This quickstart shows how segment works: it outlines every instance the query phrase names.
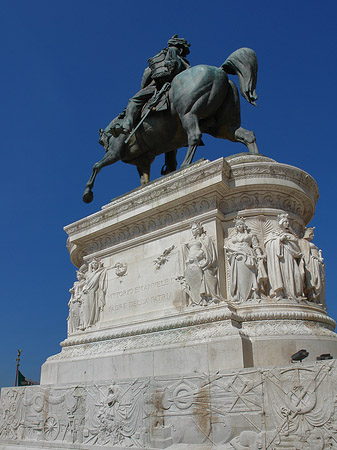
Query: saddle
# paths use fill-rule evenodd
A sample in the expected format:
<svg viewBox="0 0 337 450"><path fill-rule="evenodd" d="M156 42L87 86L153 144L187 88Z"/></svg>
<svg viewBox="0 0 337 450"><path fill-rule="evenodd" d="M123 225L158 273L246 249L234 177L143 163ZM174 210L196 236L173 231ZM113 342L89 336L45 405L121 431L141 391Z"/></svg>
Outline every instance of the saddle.
<svg viewBox="0 0 337 450"><path fill-rule="evenodd" d="M155 93L144 105L142 109L140 118L144 117L144 115L148 113L148 112L150 108L151 112L168 110L170 108L169 93L169 89L165 90L160 94L161 91ZM156 96L160 93L159 98L156 99Z"/></svg>

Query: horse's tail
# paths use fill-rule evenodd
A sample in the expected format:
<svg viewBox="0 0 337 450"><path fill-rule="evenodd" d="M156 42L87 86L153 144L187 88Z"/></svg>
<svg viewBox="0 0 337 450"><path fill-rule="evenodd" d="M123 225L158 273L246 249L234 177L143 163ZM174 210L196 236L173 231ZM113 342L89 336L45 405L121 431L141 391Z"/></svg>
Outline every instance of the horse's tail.
<svg viewBox="0 0 337 450"><path fill-rule="evenodd" d="M237 75L239 79L239 85L241 94L247 101L255 106L257 106L255 102L258 98L255 90L257 81L257 73L258 65L255 51L249 48L240 48L231 54L221 66L221 69L228 74Z"/></svg>

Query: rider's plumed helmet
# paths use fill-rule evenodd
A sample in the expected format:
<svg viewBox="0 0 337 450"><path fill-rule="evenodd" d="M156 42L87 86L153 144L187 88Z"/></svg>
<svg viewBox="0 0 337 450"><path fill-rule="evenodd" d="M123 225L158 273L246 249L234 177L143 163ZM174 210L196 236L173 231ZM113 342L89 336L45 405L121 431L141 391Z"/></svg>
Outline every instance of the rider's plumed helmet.
<svg viewBox="0 0 337 450"><path fill-rule="evenodd" d="M167 44L169 47L172 46L182 49L183 55L184 56L188 55L190 53L189 46L190 48L190 43L188 43L186 39L183 38L179 38L177 34L174 34L171 39L168 40Z"/></svg>

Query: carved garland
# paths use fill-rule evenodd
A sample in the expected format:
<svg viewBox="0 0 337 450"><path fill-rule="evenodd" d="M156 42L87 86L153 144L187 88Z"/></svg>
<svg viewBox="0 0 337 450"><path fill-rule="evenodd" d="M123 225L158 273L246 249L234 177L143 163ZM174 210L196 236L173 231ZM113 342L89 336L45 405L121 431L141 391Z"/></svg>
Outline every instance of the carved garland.
<svg viewBox="0 0 337 450"><path fill-rule="evenodd" d="M250 337L255 336L280 335L309 335L328 336L335 337L336 335L328 326L309 321L289 320L285 320L281 321L268 321L249 323L243 323L242 328L243 333Z"/></svg>
<svg viewBox="0 0 337 450"><path fill-rule="evenodd" d="M241 314L227 310L223 311L215 311L202 313L193 317L186 317L182 319L176 319L168 321L164 324L160 323L148 325L115 331L97 332L90 336L73 336L60 343L64 347L82 344L91 343L99 341L110 340L153 333L160 331L171 330L177 328L182 328L222 321L230 319L238 323L277 320L281 321L286 320L311 321L324 325L333 331L336 325L335 321L326 315L312 312L292 311L272 311L256 312Z"/></svg>
<svg viewBox="0 0 337 450"><path fill-rule="evenodd" d="M86 249L86 255L102 250L129 240L163 228L170 225L192 218L208 211L214 210L217 206L217 201L214 196L209 198L203 198L188 205L184 204L178 208L176 207L142 221L136 222L120 231L108 233L95 240L90 241Z"/></svg>
<svg viewBox="0 0 337 450"><path fill-rule="evenodd" d="M278 179L282 179L292 181L308 190L316 202L320 194L319 193L318 186L312 176L301 170L293 167L274 164L259 163L255 164L249 163L243 167L240 165L232 165L232 174L233 178L241 178L264 177L270 177Z"/></svg>
<svg viewBox="0 0 337 450"><path fill-rule="evenodd" d="M254 192L248 193L247 192L231 196L223 199L220 203L220 209L225 215L234 212L245 209L258 208L269 208L278 209L290 212L297 215L306 221L311 218L311 214L309 214L313 207L312 205L304 195L300 195L299 200L286 193L281 193L278 191L273 192L269 191L262 194L259 190Z"/></svg>
<svg viewBox="0 0 337 450"><path fill-rule="evenodd" d="M50 360L90 356L99 353L107 353L112 352L117 353L129 350L160 347L177 343L182 344L186 344L195 341L215 338L232 335L234 331L233 327L229 321L212 323L211 326L203 325L199 325L192 328L187 327L179 329L172 329L168 331L154 333L150 333L134 336L130 336L126 339L121 337L117 339L110 340L106 340L99 342L73 346L64 348L60 353L47 359Z"/></svg>

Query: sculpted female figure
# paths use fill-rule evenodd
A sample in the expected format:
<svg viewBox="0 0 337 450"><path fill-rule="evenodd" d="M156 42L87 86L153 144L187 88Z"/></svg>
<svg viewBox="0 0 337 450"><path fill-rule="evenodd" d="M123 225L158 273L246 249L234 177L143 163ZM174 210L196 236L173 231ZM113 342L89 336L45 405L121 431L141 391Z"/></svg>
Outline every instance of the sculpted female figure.
<svg viewBox="0 0 337 450"><path fill-rule="evenodd" d="M233 300L240 301L245 301L254 298L259 298L262 284L267 279L267 275L263 261L263 254L256 236L249 232L243 217L238 217L235 219L235 234L227 240L225 248L230 267L230 293Z"/></svg>
<svg viewBox="0 0 337 450"><path fill-rule="evenodd" d="M265 241L265 246L267 258L267 264L269 280L271 287L271 296L278 299L285 298L298 298L303 296L303 286L304 272L301 248L300 250L298 239L290 227L288 214L280 214L278 217L278 228L273 230L267 237Z"/></svg>
<svg viewBox="0 0 337 450"><path fill-rule="evenodd" d="M94 258L90 265L85 285L83 288L83 317L84 321L83 325L83 329L87 328L97 323L105 305L105 296L107 288L106 271L103 265L103 263Z"/></svg>
<svg viewBox="0 0 337 450"><path fill-rule="evenodd" d="M191 230L193 237L189 243L185 245L186 262L185 279L189 287L188 294L193 305L202 304L207 304L209 300L217 299L219 292L217 273L217 260L215 248L213 241L207 235L200 223L196 222L192 224Z"/></svg>
<svg viewBox="0 0 337 450"><path fill-rule="evenodd" d="M311 242L314 236L314 228L306 228L303 238L299 242L303 255L305 274L305 280L304 293L309 301L313 301L322 304L326 310L325 293L325 265L320 251L316 245Z"/></svg>
<svg viewBox="0 0 337 450"><path fill-rule="evenodd" d="M82 293L84 286L86 282L86 277L85 273L87 270L87 266L83 265L76 273L78 281L75 282L73 286L69 291L71 293L71 297L68 304L69 308L68 325L68 334L70 334L81 329L83 317L82 316Z"/></svg>

